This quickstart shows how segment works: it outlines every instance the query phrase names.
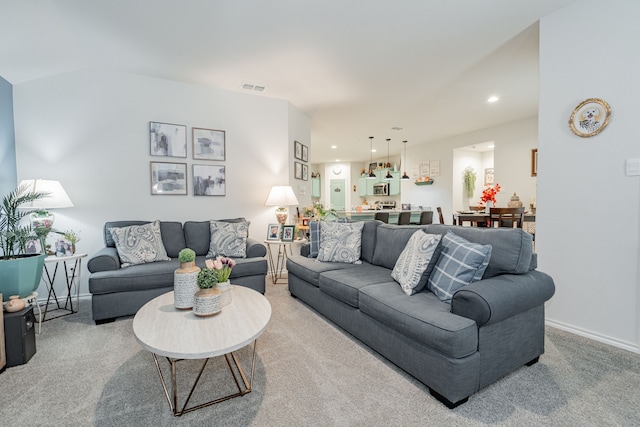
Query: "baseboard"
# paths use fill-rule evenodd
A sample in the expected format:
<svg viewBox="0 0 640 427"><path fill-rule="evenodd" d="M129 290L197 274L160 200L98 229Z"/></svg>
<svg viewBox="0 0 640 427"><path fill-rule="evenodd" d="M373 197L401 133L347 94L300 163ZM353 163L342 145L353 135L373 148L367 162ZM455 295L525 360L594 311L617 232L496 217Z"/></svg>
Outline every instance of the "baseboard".
<svg viewBox="0 0 640 427"><path fill-rule="evenodd" d="M548 326L578 335L619 348L636 353L640 354L640 346L637 344L619 340L592 332L559 322L547 319L544 323Z"/></svg>

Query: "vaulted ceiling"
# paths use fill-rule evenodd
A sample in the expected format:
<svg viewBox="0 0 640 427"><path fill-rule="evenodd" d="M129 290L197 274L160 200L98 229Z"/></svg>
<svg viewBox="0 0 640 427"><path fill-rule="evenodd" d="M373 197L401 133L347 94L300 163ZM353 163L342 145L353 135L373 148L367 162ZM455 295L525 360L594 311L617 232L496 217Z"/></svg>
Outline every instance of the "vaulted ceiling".
<svg viewBox="0 0 640 427"><path fill-rule="evenodd" d="M135 73L288 100L312 118L311 161L317 162L368 160L369 136L374 136L375 145L386 154L386 138L391 138L391 153L399 153L404 139L411 146L536 115L538 102L538 19L575 0L248 0L120 0L98 1L62 0L0 0L0 76L14 84L78 69L102 69ZM242 82L267 87L263 92L242 90ZM493 94L501 99L489 105L486 100Z"/></svg>

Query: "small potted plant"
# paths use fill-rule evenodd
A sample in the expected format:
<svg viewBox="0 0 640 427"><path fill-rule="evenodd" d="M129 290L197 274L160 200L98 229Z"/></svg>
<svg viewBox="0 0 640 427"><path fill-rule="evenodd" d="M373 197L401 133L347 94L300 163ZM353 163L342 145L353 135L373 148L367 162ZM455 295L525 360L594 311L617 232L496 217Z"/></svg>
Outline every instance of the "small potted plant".
<svg viewBox="0 0 640 427"><path fill-rule="evenodd" d="M195 315L202 316L209 316L220 312L222 307L221 304L220 292L217 287L219 281L218 276L218 270L215 269L215 265L211 264L212 260L206 260L206 266L197 275L197 286L200 288L195 295L195 299L193 309Z"/></svg>
<svg viewBox="0 0 640 427"><path fill-rule="evenodd" d="M229 278L233 268L235 267L236 263L233 259L226 257L218 256L215 260L209 259L205 261L207 268L214 270L217 276L217 287L221 294L221 304L223 307L231 303L231 285Z"/></svg>
<svg viewBox="0 0 640 427"><path fill-rule="evenodd" d="M174 275L174 306L179 309L191 309L194 305L195 299L195 295L198 290L198 275L201 270L195 264L195 251L189 248L185 248L180 251L178 256L180 263L180 268L175 270Z"/></svg>

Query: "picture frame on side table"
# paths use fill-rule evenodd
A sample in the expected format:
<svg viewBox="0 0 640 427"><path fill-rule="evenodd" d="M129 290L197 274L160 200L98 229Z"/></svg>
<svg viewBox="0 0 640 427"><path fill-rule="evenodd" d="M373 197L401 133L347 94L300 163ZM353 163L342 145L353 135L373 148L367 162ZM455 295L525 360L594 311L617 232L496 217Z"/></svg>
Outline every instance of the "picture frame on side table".
<svg viewBox="0 0 640 427"><path fill-rule="evenodd" d="M226 151L226 132L223 130L217 130L193 127L192 130L193 152L193 160L206 160L225 161Z"/></svg>
<svg viewBox="0 0 640 427"><path fill-rule="evenodd" d="M223 165L203 165L193 164L193 192L194 196L226 196L226 167Z"/></svg>
<svg viewBox="0 0 640 427"><path fill-rule="evenodd" d="M594 98L589 98L577 105L570 116L569 125L572 132L576 135L582 137L590 137L598 134L605 129L609 122L611 114L611 109L608 103L602 99Z"/></svg>
<svg viewBox="0 0 640 427"><path fill-rule="evenodd" d="M284 225L282 228L282 239L280 239L284 242L293 242L295 235L295 226L293 225Z"/></svg>
<svg viewBox="0 0 640 427"><path fill-rule="evenodd" d="M187 143L186 132L187 126L182 125L156 122L150 121L150 154L153 156L176 157L187 158Z"/></svg>
<svg viewBox="0 0 640 427"><path fill-rule="evenodd" d="M272 224L268 224L267 231L267 239L265 240L274 241L279 241L280 239L280 231L281 225L278 223L270 223Z"/></svg>
<svg viewBox="0 0 640 427"><path fill-rule="evenodd" d="M296 141L294 141L294 157L299 160L302 160L302 145L300 142Z"/></svg>
<svg viewBox="0 0 640 427"><path fill-rule="evenodd" d="M296 162L294 162L294 175L295 179L302 179L302 172L303 174L302 167L302 163Z"/></svg>
<svg viewBox="0 0 640 427"><path fill-rule="evenodd" d="M187 163L154 162L150 162L151 174L151 195L187 195Z"/></svg>
<svg viewBox="0 0 640 427"><path fill-rule="evenodd" d="M306 145L302 145L302 158L301 160L305 162L308 162L309 156L309 150L307 146Z"/></svg>

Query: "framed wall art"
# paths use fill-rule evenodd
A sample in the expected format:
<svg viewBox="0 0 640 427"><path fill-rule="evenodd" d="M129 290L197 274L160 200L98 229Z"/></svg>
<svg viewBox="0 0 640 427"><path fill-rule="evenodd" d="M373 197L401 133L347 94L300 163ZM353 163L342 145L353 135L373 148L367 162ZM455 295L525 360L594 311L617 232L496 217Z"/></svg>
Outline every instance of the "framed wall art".
<svg viewBox="0 0 640 427"><path fill-rule="evenodd" d="M187 158L187 153L186 126L182 125L154 122L150 122L150 154L153 156L176 157Z"/></svg>
<svg viewBox="0 0 640 427"><path fill-rule="evenodd" d="M291 242L294 240L295 226L293 225L284 225L282 228L282 239L280 239L284 242Z"/></svg>
<svg viewBox="0 0 640 427"><path fill-rule="evenodd" d="M308 165L304 164L302 166L302 180L307 181L309 177L308 176Z"/></svg>
<svg viewBox="0 0 640 427"><path fill-rule="evenodd" d="M303 166L302 164L298 162L294 162L294 175L295 179L302 179L302 174L303 172L302 167Z"/></svg>
<svg viewBox="0 0 640 427"><path fill-rule="evenodd" d="M299 160L302 160L302 145L300 142L296 141L294 141L294 157Z"/></svg>
<svg viewBox="0 0 640 427"><path fill-rule="evenodd" d="M193 191L194 196L226 196L226 167L223 165L199 165L193 164Z"/></svg>
<svg viewBox="0 0 640 427"><path fill-rule="evenodd" d="M494 168L485 168L484 171L484 185L493 185L494 183Z"/></svg>
<svg viewBox="0 0 640 427"><path fill-rule="evenodd" d="M309 150L307 146L306 145L302 145L302 161L307 162L308 162L309 154Z"/></svg>
<svg viewBox="0 0 640 427"><path fill-rule="evenodd" d="M225 156L226 132L222 130L217 130L193 127L192 130L193 152L193 158L196 160L206 160L225 161Z"/></svg>
<svg viewBox="0 0 640 427"><path fill-rule="evenodd" d="M537 176L538 155L538 149L532 149L531 152L531 176Z"/></svg>
<svg viewBox="0 0 640 427"><path fill-rule="evenodd" d="M150 162L151 170L151 195L187 195L187 164L185 163Z"/></svg>
<svg viewBox="0 0 640 427"><path fill-rule="evenodd" d="M589 98L577 105L570 116L569 123L570 128L575 135L582 137L590 137L598 134L605 129L609 122L611 114L611 109L608 103L602 99L594 98Z"/></svg>

